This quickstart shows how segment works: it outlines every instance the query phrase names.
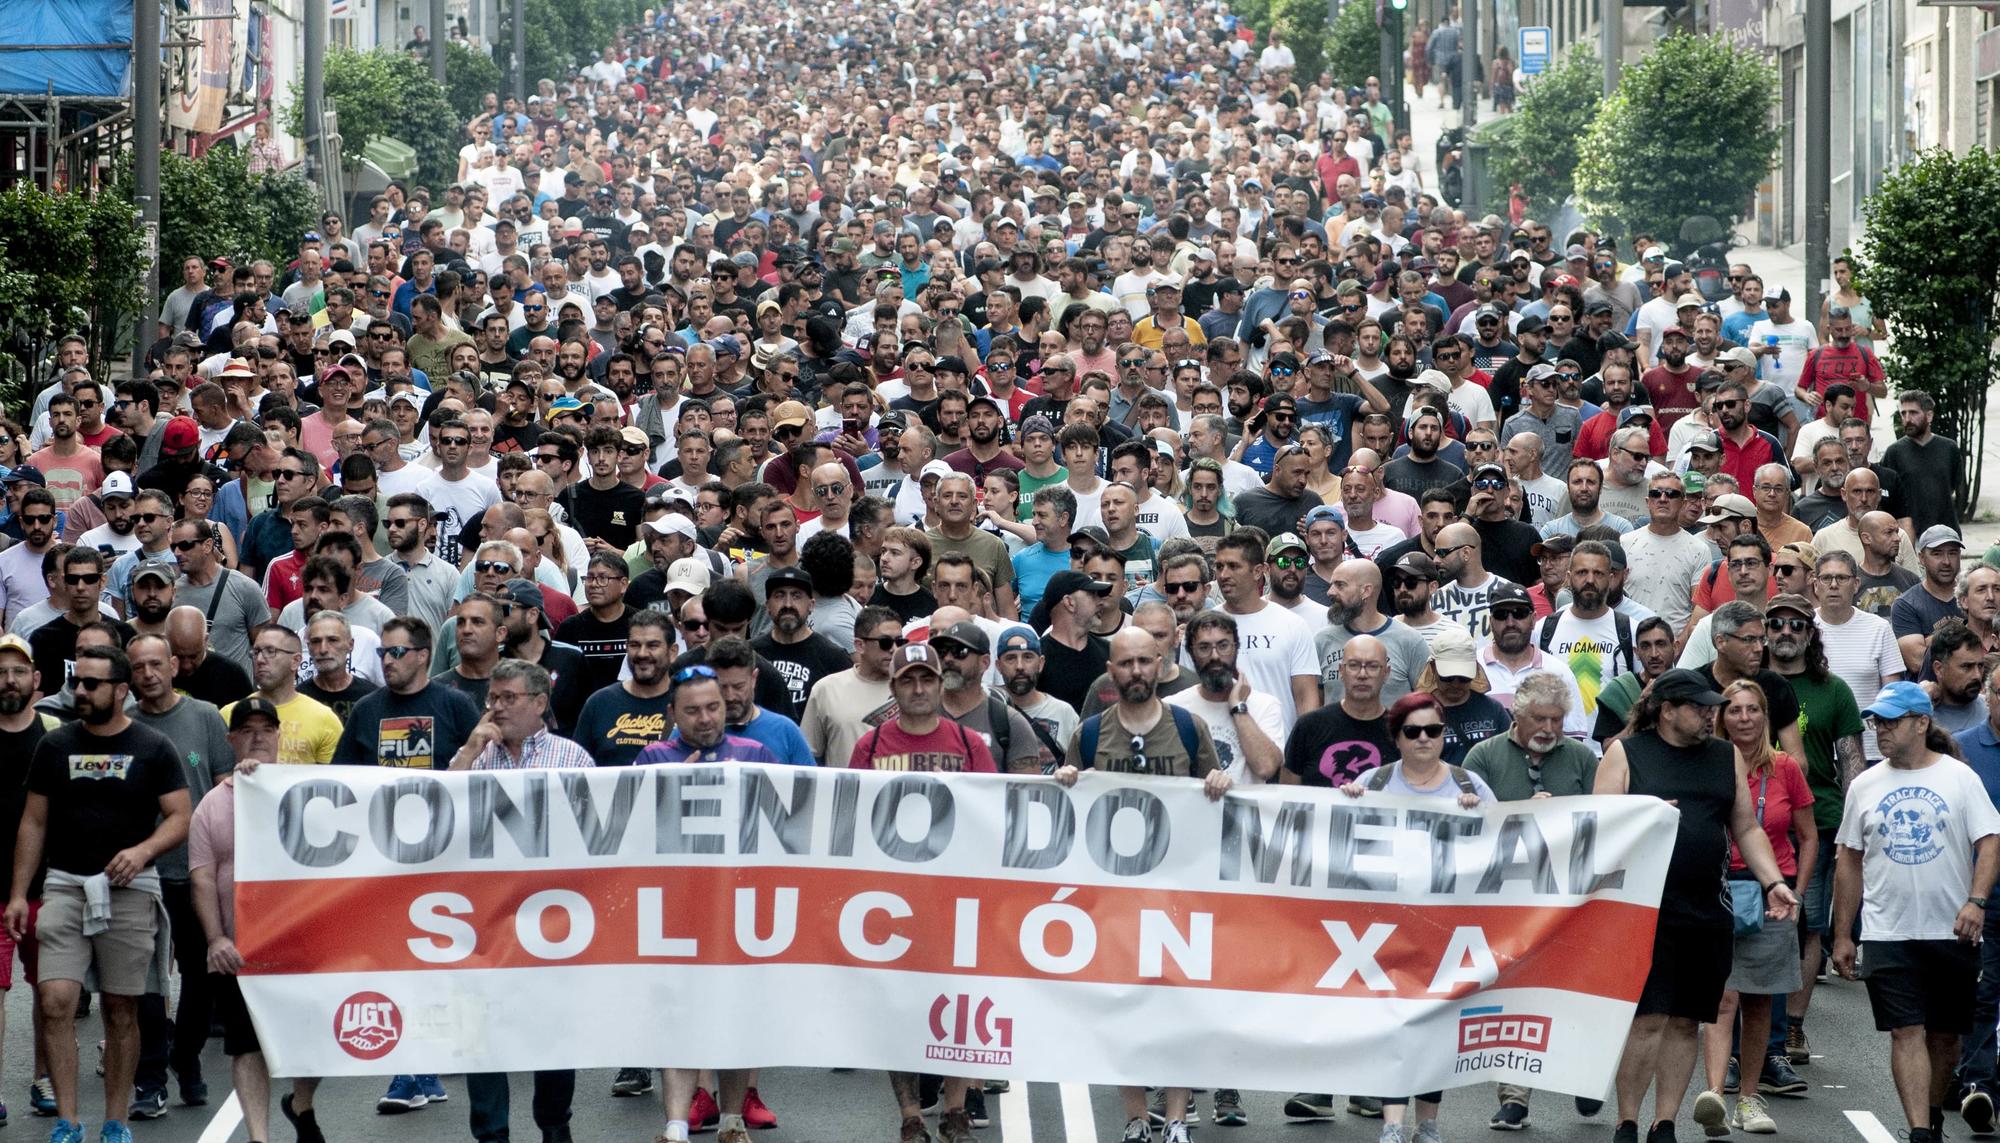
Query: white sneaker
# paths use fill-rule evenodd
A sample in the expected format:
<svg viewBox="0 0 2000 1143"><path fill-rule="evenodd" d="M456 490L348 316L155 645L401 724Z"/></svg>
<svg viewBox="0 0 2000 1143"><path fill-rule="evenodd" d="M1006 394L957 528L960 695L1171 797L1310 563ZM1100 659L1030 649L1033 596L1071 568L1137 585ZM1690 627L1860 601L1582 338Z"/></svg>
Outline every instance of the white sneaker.
<svg viewBox="0 0 2000 1143"><path fill-rule="evenodd" d="M1414 1143L1442 1143L1442 1135L1437 1120L1428 1120L1418 1125L1414 1139Z"/></svg>
<svg viewBox="0 0 2000 1143"><path fill-rule="evenodd" d="M1737 1099L1734 1126L1747 1133L1756 1134L1777 1134L1777 1125L1769 1114L1764 1101L1761 1097L1753 1094L1743 1094Z"/></svg>
<svg viewBox="0 0 2000 1143"><path fill-rule="evenodd" d="M1692 1119L1702 1127L1708 1138L1724 1138L1730 1134L1728 1107L1722 1096L1714 1091L1702 1091L1695 1099L1692 1110Z"/></svg>

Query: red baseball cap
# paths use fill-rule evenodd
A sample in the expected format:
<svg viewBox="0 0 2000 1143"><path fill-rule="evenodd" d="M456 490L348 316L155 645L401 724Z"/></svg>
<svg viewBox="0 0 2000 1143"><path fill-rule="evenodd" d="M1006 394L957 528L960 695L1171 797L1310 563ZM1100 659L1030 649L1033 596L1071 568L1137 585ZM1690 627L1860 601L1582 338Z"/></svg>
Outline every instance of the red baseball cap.
<svg viewBox="0 0 2000 1143"><path fill-rule="evenodd" d="M163 434L162 448L169 451L180 451L196 447L200 438L200 429L198 424L192 417L182 415L174 417L169 421Z"/></svg>

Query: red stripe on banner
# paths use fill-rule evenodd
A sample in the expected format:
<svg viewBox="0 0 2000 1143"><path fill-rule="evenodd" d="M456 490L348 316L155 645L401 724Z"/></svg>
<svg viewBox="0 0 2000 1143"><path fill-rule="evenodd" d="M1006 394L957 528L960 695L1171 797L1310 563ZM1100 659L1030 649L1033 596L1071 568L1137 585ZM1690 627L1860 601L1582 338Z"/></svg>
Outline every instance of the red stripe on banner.
<svg viewBox="0 0 2000 1143"><path fill-rule="evenodd" d="M1513 906L1310 900L1289 897L1098 886L1064 887L1024 881L778 867L629 869L464 872L356 879L238 882L238 942L248 973L269 975L638 964L733 966L778 963L1127 985L1166 985L1308 995L1437 999L1490 986L1560 990L1635 1001L1649 969L1656 909L1597 899L1573 906ZM429 913L425 929L412 923L413 902L433 907L454 894L469 911ZM473 947L452 952L452 939L426 930L456 932ZM754 895L754 909L737 918L739 895ZM1480 980L1488 956L1498 982Z"/></svg>

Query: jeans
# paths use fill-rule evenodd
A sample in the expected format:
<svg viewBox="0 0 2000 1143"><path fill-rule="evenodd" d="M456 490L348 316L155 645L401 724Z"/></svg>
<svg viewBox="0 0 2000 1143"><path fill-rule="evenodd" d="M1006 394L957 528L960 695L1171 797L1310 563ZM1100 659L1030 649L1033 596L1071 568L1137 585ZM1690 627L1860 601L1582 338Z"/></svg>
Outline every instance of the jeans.
<svg viewBox="0 0 2000 1143"><path fill-rule="evenodd" d="M510 1089L508 1073L468 1073L466 1077L472 1135L480 1143L502 1143L510 1139ZM575 1070L546 1070L533 1073L532 1111L535 1124L544 1132L567 1124L570 1120L576 1077Z"/></svg>
<svg viewBox="0 0 2000 1143"><path fill-rule="evenodd" d="M1981 945L1981 971L1975 997L1974 1030L1963 1038L1958 1080L1963 1085L1980 1087L1991 1093L1996 1085L1996 1018L2000 1016L2000 892L1989 898Z"/></svg>
<svg viewBox="0 0 2000 1143"><path fill-rule="evenodd" d="M173 1022L168 1021L165 995L148 994L139 999L140 1050L134 1085L141 1088L164 1088L168 1082L168 1067L185 1080L200 1080L201 1054L209 1036L213 1002L206 962L206 944L200 921L193 908L190 882L161 880L162 895L168 914L175 961L178 969L180 996Z"/></svg>

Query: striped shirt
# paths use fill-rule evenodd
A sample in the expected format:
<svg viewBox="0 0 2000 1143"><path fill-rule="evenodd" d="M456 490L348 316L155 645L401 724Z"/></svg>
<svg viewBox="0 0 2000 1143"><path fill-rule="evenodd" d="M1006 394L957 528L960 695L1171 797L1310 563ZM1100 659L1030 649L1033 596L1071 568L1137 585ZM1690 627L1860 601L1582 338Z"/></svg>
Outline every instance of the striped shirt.
<svg viewBox="0 0 2000 1143"><path fill-rule="evenodd" d="M537 731L523 741L518 759L509 755L503 743L497 741L490 743L473 761L470 768L476 771L542 769L590 768L596 765L589 753L576 742L543 729Z"/></svg>

